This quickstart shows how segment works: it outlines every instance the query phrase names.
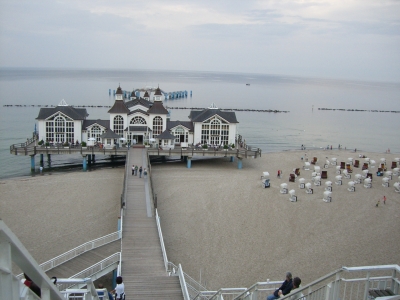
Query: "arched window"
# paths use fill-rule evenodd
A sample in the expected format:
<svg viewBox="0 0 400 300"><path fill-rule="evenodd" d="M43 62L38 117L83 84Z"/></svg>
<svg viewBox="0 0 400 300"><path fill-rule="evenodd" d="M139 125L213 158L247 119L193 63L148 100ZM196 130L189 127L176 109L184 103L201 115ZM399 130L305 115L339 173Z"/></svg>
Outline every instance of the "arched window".
<svg viewBox="0 0 400 300"><path fill-rule="evenodd" d="M163 119L160 117L158 116L153 119L153 135L156 136L162 133L163 125Z"/></svg>
<svg viewBox="0 0 400 300"><path fill-rule="evenodd" d="M216 118L214 118L207 123L203 123L202 125L201 140L201 144L222 145L228 144L229 138L229 125L227 124L223 124L223 123L220 119Z"/></svg>
<svg viewBox="0 0 400 300"><path fill-rule="evenodd" d="M59 143L74 142L74 124L73 120L59 113L59 114L55 115L54 118L46 120L46 141L53 141Z"/></svg>
<svg viewBox="0 0 400 300"><path fill-rule="evenodd" d="M100 135L104 133L104 131L97 125L93 125L88 131L88 139L91 138L95 138L97 142L101 142L101 140Z"/></svg>
<svg viewBox="0 0 400 300"><path fill-rule="evenodd" d="M143 117L139 116L135 116L135 117L131 119L130 124L147 124L145 119Z"/></svg>
<svg viewBox="0 0 400 300"><path fill-rule="evenodd" d="M177 127L176 129L172 131L172 133L175 137L175 143L188 142L188 132L183 129L182 127Z"/></svg>
<svg viewBox="0 0 400 300"><path fill-rule="evenodd" d="M114 132L119 135L122 136L123 136L124 125L124 121L122 116L118 115L114 117L114 123L113 121L114 128Z"/></svg>

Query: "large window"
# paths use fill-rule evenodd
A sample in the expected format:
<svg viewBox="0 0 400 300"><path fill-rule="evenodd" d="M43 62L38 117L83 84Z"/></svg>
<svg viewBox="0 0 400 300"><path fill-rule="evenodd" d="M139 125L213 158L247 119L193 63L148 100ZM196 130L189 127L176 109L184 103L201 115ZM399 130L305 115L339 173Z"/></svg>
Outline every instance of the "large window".
<svg viewBox="0 0 400 300"><path fill-rule="evenodd" d="M87 137L89 141L89 138L95 138L97 142L101 142L101 138L99 137L104 133L104 129L103 131L100 126L96 125L95 125L90 128L89 128L87 132Z"/></svg>
<svg viewBox="0 0 400 300"><path fill-rule="evenodd" d="M46 140L58 143L62 143L69 142L74 143L74 121L60 113L51 118L46 121Z"/></svg>
<svg viewBox="0 0 400 300"><path fill-rule="evenodd" d="M130 124L147 124L145 119L143 117L139 116L135 116L135 117L131 119Z"/></svg>
<svg viewBox="0 0 400 300"><path fill-rule="evenodd" d="M222 145L228 144L229 140L229 126L228 124L224 124L221 120L217 118L214 118L207 123L203 123L202 125L201 140L201 144Z"/></svg>
<svg viewBox="0 0 400 300"><path fill-rule="evenodd" d="M172 133L175 137L175 143L188 142L188 132L183 129L182 127L179 127L172 131Z"/></svg>
<svg viewBox="0 0 400 300"><path fill-rule="evenodd" d="M156 136L162 133L163 125L163 121L161 117L158 116L153 119L153 135Z"/></svg>
<svg viewBox="0 0 400 300"><path fill-rule="evenodd" d="M114 132L119 135L122 136L123 136L124 125L124 121L122 116L118 115L114 117L114 124L113 122L114 128Z"/></svg>

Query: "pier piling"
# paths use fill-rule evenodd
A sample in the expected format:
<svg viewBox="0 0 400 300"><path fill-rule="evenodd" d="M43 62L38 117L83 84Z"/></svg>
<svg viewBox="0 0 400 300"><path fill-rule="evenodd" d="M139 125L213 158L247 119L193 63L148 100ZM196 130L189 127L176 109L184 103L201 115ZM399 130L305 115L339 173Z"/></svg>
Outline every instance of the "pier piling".
<svg viewBox="0 0 400 300"><path fill-rule="evenodd" d="M242 158L238 158L238 169L242 169Z"/></svg>
<svg viewBox="0 0 400 300"><path fill-rule="evenodd" d="M86 155L83 155L83 171L87 171L87 166Z"/></svg>
<svg viewBox="0 0 400 300"><path fill-rule="evenodd" d="M31 172L35 172L35 155L31 155Z"/></svg>

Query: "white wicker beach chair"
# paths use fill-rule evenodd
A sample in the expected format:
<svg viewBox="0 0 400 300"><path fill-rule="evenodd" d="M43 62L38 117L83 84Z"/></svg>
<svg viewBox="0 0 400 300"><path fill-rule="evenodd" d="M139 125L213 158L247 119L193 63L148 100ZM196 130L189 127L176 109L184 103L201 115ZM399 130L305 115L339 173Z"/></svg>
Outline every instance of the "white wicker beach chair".
<svg viewBox="0 0 400 300"><path fill-rule="evenodd" d="M287 185L286 183L282 183L280 186L280 193L285 194L289 193L288 192Z"/></svg>
<svg viewBox="0 0 400 300"><path fill-rule="evenodd" d="M332 196L331 198L332 192L328 191L324 191L323 195L324 195L323 197L323 201L326 202L331 202L332 200Z"/></svg>
<svg viewBox="0 0 400 300"><path fill-rule="evenodd" d="M306 183L305 185L306 189L306 193L309 194L313 194L313 189L310 187L312 186L311 183Z"/></svg>
<svg viewBox="0 0 400 300"><path fill-rule="evenodd" d="M338 175L334 178L336 179L335 184L338 185L342 185L342 176L340 175Z"/></svg>
<svg viewBox="0 0 400 300"><path fill-rule="evenodd" d="M328 191L332 192L332 182L330 181L326 181L325 184L326 187L325 188L326 191Z"/></svg>
<svg viewBox="0 0 400 300"><path fill-rule="evenodd" d="M348 190L348 191L353 192L355 192L355 183L354 181L350 181L349 183L348 181L348 187L349 185Z"/></svg>
<svg viewBox="0 0 400 300"><path fill-rule="evenodd" d="M364 187L367 188L371 188L372 186L372 180L369 178L365 178L364 181Z"/></svg>
<svg viewBox="0 0 400 300"><path fill-rule="evenodd" d="M297 196L295 194L295 190L293 189L289 191L290 196L289 200L292 202L297 202Z"/></svg>

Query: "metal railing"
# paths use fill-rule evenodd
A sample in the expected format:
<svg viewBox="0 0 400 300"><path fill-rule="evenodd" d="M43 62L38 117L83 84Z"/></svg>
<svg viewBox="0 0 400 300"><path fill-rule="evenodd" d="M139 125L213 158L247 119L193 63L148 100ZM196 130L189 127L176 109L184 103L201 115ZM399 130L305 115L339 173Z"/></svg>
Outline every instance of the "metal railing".
<svg viewBox="0 0 400 300"><path fill-rule="evenodd" d="M400 267L397 265L380 265L382 266L345 267L324 276L302 287L297 290L305 296L298 299L317 300L323 299L326 300L340 299L357 300L364 300L373 299L369 294L371 290L384 290L388 289L395 295L400 295L400 282L399 278L400 272ZM278 282L258 282L238 295L234 300L249 299L262 299L266 297L274 291ZM287 295L280 299L290 299L290 295ZM376 273L377 276L371 276Z"/></svg>
<svg viewBox="0 0 400 300"><path fill-rule="evenodd" d="M161 247L164 262L164 266L167 273L169 273L169 267L167 255L165 248L162 231L161 228L160 219L158 214L158 210L157 209L155 210L156 214L156 220L157 228L159 236Z"/></svg>
<svg viewBox="0 0 400 300"><path fill-rule="evenodd" d="M226 149L215 149L211 148L207 149L199 148L191 147L193 148L182 149L184 148L170 149L164 150L159 148L155 149L150 147L148 150L149 155L157 155L180 156L223 156L232 156L243 157L247 158L250 157L254 157L254 158L258 157L261 153L260 149L256 148L246 149L248 148Z"/></svg>
<svg viewBox="0 0 400 300"><path fill-rule="evenodd" d="M185 279L186 288L188 292L189 298L190 299L194 299L200 292L201 291L207 291L206 287L205 287L191 277L189 275L182 271L182 273ZM183 270L182 269L181 265L177 266L171 262L168 262L168 273L172 275L179 273L179 270Z"/></svg>
<svg viewBox="0 0 400 300"><path fill-rule="evenodd" d="M31 145L28 143L18 143L10 146L10 154L18 155L19 154L27 155L46 154L92 154L115 155L125 155L128 151L127 147L101 148L92 146L88 146L76 145L73 144L66 146L59 144L48 146L43 145L37 146L35 144Z"/></svg>
<svg viewBox="0 0 400 300"><path fill-rule="evenodd" d="M81 278L90 278L94 275L100 272L110 266L118 263L119 264L121 260L121 252L118 252L114 254L91 266L74 275L70 277L70 279ZM65 282L67 283L63 283L57 284L58 289L61 291L71 288L75 288L76 284L72 284L69 282ZM83 286L78 286L79 289Z"/></svg>
<svg viewBox="0 0 400 300"><path fill-rule="evenodd" d="M115 232L107 235L91 241L85 243L64 253L39 265L45 273L46 272L74 258L86 252L120 239L121 234L120 230ZM21 279L24 275L22 273L16 276Z"/></svg>
<svg viewBox="0 0 400 300"><path fill-rule="evenodd" d="M177 267L168 261L167 254L165 248L162 232L161 227L160 220L157 209L155 209L157 227L160 240L165 269L167 274L171 276L172 275L179 276L180 283L183 295L185 300L189 300L192 298L190 298L187 285L186 286L185 276L188 276L182 270L181 264Z"/></svg>
<svg viewBox="0 0 400 300"><path fill-rule="evenodd" d="M15 277L12 273L12 262L16 263L20 269L28 273L33 282L40 283L41 291L41 299L46 300L62 300L62 296L46 274L40 267L20 241L10 229L6 226L4 222L0 219L0 285L0 299L38 299L30 290L25 289L20 280Z"/></svg>

